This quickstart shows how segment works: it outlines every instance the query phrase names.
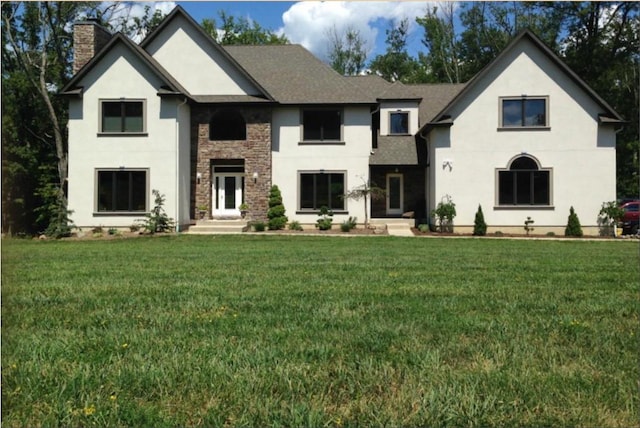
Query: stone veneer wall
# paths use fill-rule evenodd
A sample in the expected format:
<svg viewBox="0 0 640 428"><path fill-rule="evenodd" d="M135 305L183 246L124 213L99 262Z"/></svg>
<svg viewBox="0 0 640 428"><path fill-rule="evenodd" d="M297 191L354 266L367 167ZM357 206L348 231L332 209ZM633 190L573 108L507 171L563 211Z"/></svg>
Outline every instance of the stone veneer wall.
<svg viewBox="0 0 640 428"><path fill-rule="evenodd" d="M267 107L235 107L208 105L196 105L191 108L192 164L192 215L197 218L197 207L204 205L208 206L206 218L211 218L212 196L212 165L215 160L244 160L245 178L245 202L249 207L248 218L254 220L266 220L266 215L268 208L268 195L271 184L272 171L271 152L271 110ZM209 141L209 122L216 110L232 108L241 113L246 120L246 140L238 141ZM258 178L254 184L253 173L258 172ZM200 184L197 183L197 173L201 174Z"/></svg>
<svg viewBox="0 0 640 428"><path fill-rule="evenodd" d="M107 43L111 37L111 33L96 22L90 21L83 21L74 24L73 45L74 52L73 71L74 74L95 56Z"/></svg>

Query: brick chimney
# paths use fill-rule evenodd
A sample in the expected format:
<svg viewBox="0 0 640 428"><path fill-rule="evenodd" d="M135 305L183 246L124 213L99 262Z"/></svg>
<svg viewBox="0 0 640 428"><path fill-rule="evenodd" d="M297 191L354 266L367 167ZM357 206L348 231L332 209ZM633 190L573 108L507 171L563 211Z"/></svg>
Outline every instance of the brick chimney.
<svg viewBox="0 0 640 428"><path fill-rule="evenodd" d="M74 24L74 38L73 36L74 50L73 74L77 73L84 65L88 62L105 46L112 36L110 32L99 24L96 19L89 19Z"/></svg>

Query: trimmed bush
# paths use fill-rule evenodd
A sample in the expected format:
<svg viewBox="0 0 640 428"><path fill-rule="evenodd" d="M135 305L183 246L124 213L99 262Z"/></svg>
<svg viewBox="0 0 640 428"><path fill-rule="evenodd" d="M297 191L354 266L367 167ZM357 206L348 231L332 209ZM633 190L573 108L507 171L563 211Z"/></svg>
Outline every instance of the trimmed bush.
<svg viewBox="0 0 640 428"><path fill-rule="evenodd" d="M253 223L253 227L256 232L261 232L265 231L266 225L265 223L261 221L258 221Z"/></svg>
<svg viewBox="0 0 640 428"><path fill-rule="evenodd" d="M481 205L478 206L478 210L476 213L474 223L474 228L473 235L478 236L486 236L487 226L485 222L482 210Z"/></svg>
<svg viewBox="0 0 640 428"><path fill-rule="evenodd" d="M288 228L290 230L298 231L302 231L304 229L298 221L291 221L293 222L289 223Z"/></svg>
<svg viewBox="0 0 640 428"><path fill-rule="evenodd" d="M285 215L285 208L282 202L282 198L281 193L277 185L273 185L270 190L269 197L269 208L267 212L268 222L268 226L270 230L280 230L285 228L288 219Z"/></svg>
<svg viewBox="0 0 640 428"><path fill-rule="evenodd" d="M583 233L579 219L572 205L570 208L570 212L567 225L565 229L565 236L570 237L582 237Z"/></svg>
<svg viewBox="0 0 640 428"><path fill-rule="evenodd" d="M326 206L322 206L320 210L319 217L316 223L316 227L320 230L330 230L332 226L333 216L333 211Z"/></svg>

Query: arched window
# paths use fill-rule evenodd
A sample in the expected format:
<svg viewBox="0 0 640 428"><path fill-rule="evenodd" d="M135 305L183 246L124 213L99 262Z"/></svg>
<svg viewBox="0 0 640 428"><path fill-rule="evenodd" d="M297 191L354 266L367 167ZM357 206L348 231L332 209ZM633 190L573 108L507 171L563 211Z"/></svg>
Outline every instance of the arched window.
<svg viewBox="0 0 640 428"><path fill-rule="evenodd" d="M209 128L209 140L246 140L246 123L243 116L237 110L221 110L214 114L211 120Z"/></svg>
<svg viewBox="0 0 640 428"><path fill-rule="evenodd" d="M523 155L512 160L507 170L498 170L498 205L550 205L551 199L551 190L550 169L542 169L534 158Z"/></svg>

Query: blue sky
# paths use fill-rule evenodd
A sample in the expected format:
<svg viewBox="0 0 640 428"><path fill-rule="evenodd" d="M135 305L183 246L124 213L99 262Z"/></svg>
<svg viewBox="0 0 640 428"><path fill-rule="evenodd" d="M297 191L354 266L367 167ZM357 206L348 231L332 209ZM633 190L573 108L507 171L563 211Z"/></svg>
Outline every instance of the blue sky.
<svg viewBox="0 0 640 428"><path fill-rule="evenodd" d="M172 9L175 4L180 4L198 23L204 18L217 18L219 10L223 10L230 15L247 18L256 21L263 27L285 34L291 42L301 44L321 58L325 57L327 52L326 35L335 26L339 33L348 28L357 29L364 40L368 41L369 60L385 50L385 31L393 21L408 18L411 24L409 39L409 52L413 55L423 49L421 43L422 31L415 22L415 16L423 16L426 9L435 3L412 1L394 1L390 2L378 1L316 1L294 2L265 1L186 1L182 2L153 3L158 7L166 11Z"/></svg>

